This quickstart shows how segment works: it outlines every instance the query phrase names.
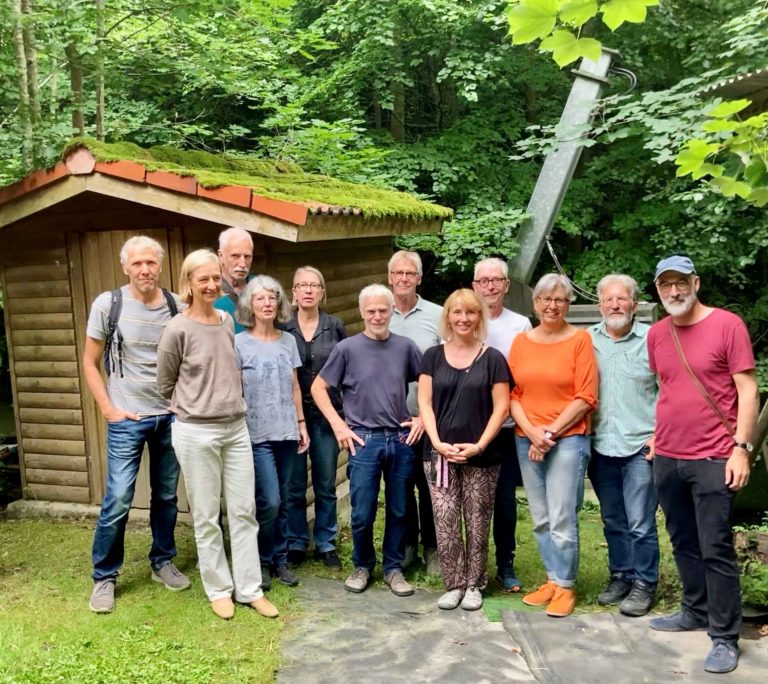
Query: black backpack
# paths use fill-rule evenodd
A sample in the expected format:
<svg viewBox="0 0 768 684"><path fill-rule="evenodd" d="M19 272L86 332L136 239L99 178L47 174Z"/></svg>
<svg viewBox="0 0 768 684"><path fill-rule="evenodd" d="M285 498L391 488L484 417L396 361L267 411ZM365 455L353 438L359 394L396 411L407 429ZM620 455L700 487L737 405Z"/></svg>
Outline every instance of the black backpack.
<svg viewBox="0 0 768 684"><path fill-rule="evenodd" d="M103 355L103 365L108 378L111 374L113 368L111 359L113 346L116 346L116 350L120 376L123 377L122 354L122 347L123 337L117 325L121 313L123 297L121 288L111 290L111 301L107 324L107 335ZM163 294L165 298L171 317L177 316L178 308L175 298L167 289L161 288Z"/></svg>

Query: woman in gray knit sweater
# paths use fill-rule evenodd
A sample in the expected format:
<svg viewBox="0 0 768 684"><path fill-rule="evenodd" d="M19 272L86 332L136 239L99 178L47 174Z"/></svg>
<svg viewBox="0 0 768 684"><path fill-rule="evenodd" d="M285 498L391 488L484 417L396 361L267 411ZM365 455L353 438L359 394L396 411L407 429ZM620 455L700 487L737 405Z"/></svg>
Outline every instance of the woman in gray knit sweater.
<svg viewBox="0 0 768 684"><path fill-rule="evenodd" d="M188 255L182 266L180 284L182 299L190 306L169 322L160 340L158 351L158 386L161 394L169 399L175 419L172 429L172 442L185 479L187 494L193 518L201 579L213 613L228 620L234 616L234 601L251 606L264 617L276 617L279 611L263 596L257 539L258 527L255 517L254 474L241 380L234 353L234 324L230 315L213 308L213 303L221 294L221 272L218 257L211 250L198 250ZM219 517L222 486L226 502L231 542L232 573L227 563Z"/></svg>

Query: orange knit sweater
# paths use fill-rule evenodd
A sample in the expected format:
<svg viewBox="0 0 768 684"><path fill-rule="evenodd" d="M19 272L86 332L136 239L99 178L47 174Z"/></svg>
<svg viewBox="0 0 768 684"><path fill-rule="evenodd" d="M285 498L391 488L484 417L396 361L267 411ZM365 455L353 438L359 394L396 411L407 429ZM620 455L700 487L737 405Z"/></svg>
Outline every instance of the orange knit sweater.
<svg viewBox="0 0 768 684"><path fill-rule="evenodd" d="M590 334L585 330L579 330L572 337L552 344L544 344L532 341L526 334L520 334L515 337L509 353L508 361L516 384L511 393L511 399L519 401L527 417L533 425L550 425L571 401L578 398L586 401L593 409L597 406L598 372ZM588 434L590 430L589 413L559 436L563 437L576 434ZM516 427L517 434L523 437L523 432Z"/></svg>

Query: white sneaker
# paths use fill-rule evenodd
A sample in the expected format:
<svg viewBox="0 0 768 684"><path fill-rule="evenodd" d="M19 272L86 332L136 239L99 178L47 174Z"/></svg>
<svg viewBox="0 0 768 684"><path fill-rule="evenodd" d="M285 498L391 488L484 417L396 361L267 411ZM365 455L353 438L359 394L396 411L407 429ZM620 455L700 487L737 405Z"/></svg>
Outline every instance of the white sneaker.
<svg viewBox="0 0 768 684"><path fill-rule="evenodd" d="M464 595L464 591L460 589L456 589L445 592L437 601L438 608L445 610L452 610L458 607Z"/></svg>
<svg viewBox="0 0 768 684"><path fill-rule="evenodd" d="M482 607L483 603L482 593L476 587L469 587L466 592L461 602L461 607L463 610L472 611L480 609Z"/></svg>

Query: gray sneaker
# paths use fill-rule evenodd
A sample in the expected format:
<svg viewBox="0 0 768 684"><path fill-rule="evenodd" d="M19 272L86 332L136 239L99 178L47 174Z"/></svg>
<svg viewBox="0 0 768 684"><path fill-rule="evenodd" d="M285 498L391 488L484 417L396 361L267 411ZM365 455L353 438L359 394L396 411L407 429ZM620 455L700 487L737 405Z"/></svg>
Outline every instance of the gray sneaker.
<svg viewBox="0 0 768 684"><path fill-rule="evenodd" d="M177 569L173 563L167 563L167 564L152 572L151 576L152 580L163 584L168 589L172 591L181 591L187 589L190 585L190 580L182 573Z"/></svg>
<svg viewBox="0 0 768 684"><path fill-rule="evenodd" d="M115 607L115 581L111 579L104 580L95 582L89 603L90 610L96 613L111 613Z"/></svg>
<svg viewBox="0 0 768 684"><path fill-rule="evenodd" d="M388 585L395 596L404 597L413 595L414 591L412 585L407 582L402 572L398 570L395 570L388 573L384 576L384 582Z"/></svg>
<svg viewBox="0 0 768 684"><path fill-rule="evenodd" d="M446 610L452 610L458 607L462 600L464 593L464 591L460 589L454 589L446 592L438 599L437 604L439 609Z"/></svg>
<svg viewBox="0 0 768 684"><path fill-rule="evenodd" d="M367 569L358 567L353 572L345 581L344 585L346 590L355 593L362 593L367 587L370 580L370 574Z"/></svg>
<svg viewBox="0 0 768 684"><path fill-rule="evenodd" d="M475 587L469 587L464 595L460 605L463 610L472 611L480 609L483 604L483 600L481 591Z"/></svg>

